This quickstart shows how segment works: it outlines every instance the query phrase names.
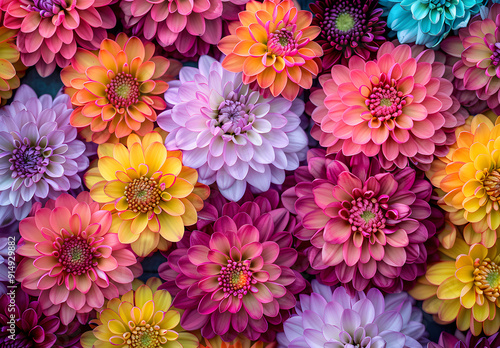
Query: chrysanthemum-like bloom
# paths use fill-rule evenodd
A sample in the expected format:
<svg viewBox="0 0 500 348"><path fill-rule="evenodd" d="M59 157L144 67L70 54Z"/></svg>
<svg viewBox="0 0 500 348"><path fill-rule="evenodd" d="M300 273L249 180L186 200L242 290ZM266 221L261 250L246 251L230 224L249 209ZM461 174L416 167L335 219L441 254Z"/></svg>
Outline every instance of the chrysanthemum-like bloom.
<svg viewBox="0 0 500 348"><path fill-rule="evenodd" d="M160 133L150 132L142 139L132 133L127 139L127 146L120 144L100 144L98 151L99 158L97 167L90 169L85 175L84 179L92 198L96 201L104 204L103 208L112 211L114 223L110 230L117 234L121 243L132 244L132 248L137 255L146 256L156 249L167 250L169 242L180 241L184 233L184 226L194 225L197 220L197 212L203 208L203 200L209 196L209 186L197 183L198 175L195 169L183 165L181 151L167 151Z"/></svg>
<svg viewBox="0 0 500 348"><path fill-rule="evenodd" d="M500 148L497 139L500 134L500 126L498 118L495 125L488 116L480 114L468 119L465 126L457 128L457 143L450 147L450 152L444 157L440 157L434 161L430 170L427 174L434 186L439 187L442 198L439 203L449 214L450 221L456 225L471 224L466 227L464 232L465 240L470 244L481 241L487 248L491 246L497 241L497 231L500 227L500 161L496 154Z"/></svg>
<svg viewBox="0 0 500 348"><path fill-rule="evenodd" d="M297 259L297 251L292 248L293 240L290 231L295 221L284 208L277 208L279 196L275 190L266 196L260 196L241 205L232 202L224 204L220 213L215 207L208 204L200 215L207 221L214 221L199 230L189 233L168 256L168 261L159 267L160 276L167 281L161 286L175 295L174 306L184 310L180 324L187 330L201 330L202 336L209 339L219 334L226 341L231 341L241 334L252 340L274 341L277 331L282 330L282 323L290 314L290 309L294 307L296 301L294 295L305 289L306 283L300 273L291 269Z"/></svg>
<svg viewBox="0 0 500 348"><path fill-rule="evenodd" d="M484 337L477 337L473 335L469 330L465 339L460 339L446 332L442 332L439 338L438 343L430 342L426 348L491 348L500 347L500 334L496 333L488 338Z"/></svg>
<svg viewBox="0 0 500 348"><path fill-rule="evenodd" d="M253 189L263 192L267 191L271 183L281 185L285 178L285 170L293 170L297 168L300 160L304 159L307 137L300 125L300 117L304 110L304 103L299 98L292 102L280 97L264 98L241 82L242 74L227 71L214 59L208 56L201 56L198 69L184 66L180 74L180 80L171 82L171 86L165 95L166 100L173 108L164 112L158 116L158 125L168 132L165 142L168 150L182 149L184 164L198 170L200 174L200 181L206 184L217 182L218 188L225 197L234 201L240 200L249 184Z"/></svg>
<svg viewBox="0 0 500 348"><path fill-rule="evenodd" d="M218 47L226 56L222 63L223 67L229 71L238 72L243 71L243 83L248 84L256 82L260 88L269 90L273 96L281 95L289 100L294 100L298 94L301 87L307 89L311 88L313 78L318 74L321 64L320 58L324 50L313 40L320 34L320 28L316 26L310 26L312 19L312 14L304 10L298 10L291 0L266 0L262 3L253 0L246 5L246 10L239 13L240 26L233 30L231 35L224 37L219 43Z"/></svg>
<svg viewBox="0 0 500 348"><path fill-rule="evenodd" d="M431 1L425 0L382 0L381 3L388 11L387 26L397 33L398 40L402 43L414 43L431 47L439 46L442 40L447 37L450 32L466 26L473 15L478 14L482 5L488 1L480 0L443 0L439 1L435 0Z"/></svg>
<svg viewBox="0 0 500 348"><path fill-rule="evenodd" d="M313 280L312 284L313 290L312 295L300 295L300 300L295 309L297 314L285 321L284 326L284 332L278 334L279 347L380 347L403 348L423 348L418 341L426 331L422 322L422 313L412 303L408 295L404 293L384 296L378 289L371 289L368 293L358 292L351 297L343 286L334 290Z"/></svg>
<svg viewBox="0 0 500 348"><path fill-rule="evenodd" d="M76 107L71 116L71 124L80 129L87 141L93 141L99 144L118 138L123 138L133 132L143 135L153 130L157 115L157 111L165 110L166 104L161 95L168 89L169 60L160 56L154 56L155 46L151 42L144 43L137 37L128 38L126 34L120 33L115 40L107 39L103 40L97 54L80 48L72 60L71 66L66 67L61 73L61 78L66 87L65 92L71 96L71 101Z"/></svg>
<svg viewBox="0 0 500 348"><path fill-rule="evenodd" d="M459 36L454 36L450 37L443 42L441 46L444 51L456 59L456 63L453 66L453 72L455 76L455 87L459 90L473 91L478 99L487 101L488 107L494 110L498 115L500 111L500 28L500 4L494 4L489 11L488 17L482 20L480 15L474 17L468 27L460 29Z"/></svg>
<svg viewBox="0 0 500 348"><path fill-rule="evenodd" d="M333 65L340 62L347 65L348 61L351 56L356 55L367 61L373 53L377 51L382 43L386 41L384 35L386 23L380 20L383 10L377 7L379 0L344 0L340 1L330 0L319 0L309 6L314 14L312 25L317 26L321 28L321 32L315 40L321 45L324 53L322 60L323 69L328 70Z"/></svg>
<svg viewBox="0 0 500 348"><path fill-rule="evenodd" d="M20 55L18 47L14 44L17 31L15 30L8 29L2 26L0 29L0 61L1 65L0 72L0 105L4 105L8 99L10 99L12 95L12 91L20 86L20 78L24 76L26 68L20 61ZM0 19L1 17L1 11L0 13Z"/></svg>
<svg viewBox="0 0 500 348"><path fill-rule="evenodd" d="M93 330L83 334L81 341L83 348L105 347L128 348L168 348L172 347L187 348L199 348L199 340L194 334L186 332L179 326L180 314L172 305L172 298L168 291L157 289L162 284L159 278L149 278L147 282L128 292L119 298L115 298L108 302L104 309L98 313L98 318L90 322L96 326Z"/></svg>
<svg viewBox="0 0 500 348"><path fill-rule="evenodd" d="M244 336L236 338L236 339L230 342L224 342L220 336L218 336L209 340L205 338L205 344L201 343L200 344L199 348L277 348L277 342L266 343L259 341L254 343Z"/></svg>
<svg viewBox="0 0 500 348"><path fill-rule="evenodd" d="M54 201L49 201L44 208L37 210L33 217L26 218L20 222L21 239L17 251L23 258L16 270L16 278L27 293L40 298L40 303L46 315L59 315L63 324L67 324L77 317L81 323L86 323L90 311L103 307L105 299L111 299L130 290L134 275L129 266L135 265L137 261L132 252L119 242L117 234L110 232L112 217L110 211L100 210L98 203L92 201L88 192L82 192L76 199L68 194L62 194Z"/></svg>
<svg viewBox="0 0 500 348"><path fill-rule="evenodd" d="M14 207L15 218L19 220L27 216L31 208L32 200L55 199L61 193L78 187L82 184L78 173L87 168L89 164L88 158L84 155L85 145L82 141L76 139L77 131L68 123L72 111L70 99L67 95L59 95L53 100L51 96L45 94L38 99L35 92L25 84L19 88L12 103L0 109L0 210L12 210L10 206ZM0 214L8 219L4 214Z"/></svg>
<svg viewBox="0 0 500 348"><path fill-rule="evenodd" d="M109 5L114 0L9 0L6 4L6 11L4 19L4 26L10 29L20 30L17 39L17 45L21 53L21 60L27 66L35 65L39 74L44 77L50 75L57 66L64 68L75 55L78 46L91 50L97 49L102 40L108 36L106 30L114 27L116 23L116 18Z"/></svg>
<svg viewBox="0 0 500 348"><path fill-rule="evenodd" d="M435 61L435 53L431 50L414 49L407 45L400 45L395 47L393 43L385 42L377 52L377 60L366 62L354 55L349 61L349 67L339 65L333 66L331 76L323 75L319 79L323 88L311 93L311 100L316 107L311 116L315 122L311 133L329 153L341 151L348 156L362 152L368 156L378 156L384 168L400 167L405 168L410 160L424 169L432 162L434 156L444 156L448 151L448 146L454 142L454 137L447 136L447 129L456 127L464 120L458 101L451 97L453 85L443 77L446 68L441 62Z"/></svg>
<svg viewBox="0 0 500 348"><path fill-rule="evenodd" d="M417 284L409 293L418 300L424 300L423 310L434 315L434 320L441 324L454 322L456 320L457 328L462 331L466 331L470 329L473 335L478 336L483 332L487 335L492 335L498 332L500 327L500 238L491 248L487 248L481 244L468 245L463 239L459 234L451 249L439 248L440 260L429 267L425 275L419 278Z"/></svg>
<svg viewBox="0 0 500 348"><path fill-rule="evenodd" d="M63 325L59 317L53 315L45 316L42 312L42 307L39 300L32 300L22 289L18 288L13 290L15 296L11 302L11 294L6 294L0 297L0 346L4 348L75 348L79 347L80 331L83 325L77 322L72 322L68 325ZM11 315L14 316L14 325L15 329L14 340L12 338L10 330Z"/></svg>
<svg viewBox="0 0 500 348"><path fill-rule="evenodd" d="M417 276L425 274L427 253L424 243L436 233L436 227L430 219L432 211L428 203L432 192L432 186L422 178L417 177L416 171L409 167L389 173L381 169L377 159L359 155L349 158L340 154L326 158L324 150L316 149L308 153L308 166L300 167L295 171L296 185L283 193L283 205L302 220L302 227L294 231L299 240L310 241L312 246L308 251L308 257L313 269L319 273L322 282L332 285L340 282L355 290L360 291L370 287L377 287L387 292L398 292L402 290L404 281L413 282Z"/></svg>

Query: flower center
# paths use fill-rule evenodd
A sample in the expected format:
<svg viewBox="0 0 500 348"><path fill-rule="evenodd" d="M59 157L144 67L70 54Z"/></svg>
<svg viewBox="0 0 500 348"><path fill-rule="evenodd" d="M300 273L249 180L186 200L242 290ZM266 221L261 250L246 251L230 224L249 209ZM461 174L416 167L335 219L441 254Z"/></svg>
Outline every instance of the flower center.
<svg viewBox="0 0 500 348"><path fill-rule="evenodd" d="M143 175L141 178L133 180L130 184L126 186L124 195L128 203L129 209L135 212L148 213L146 212L153 210L160 203L162 191L156 181Z"/></svg>
<svg viewBox="0 0 500 348"><path fill-rule="evenodd" d="M492 302L496 302L500 294L500 266L495 263L488 258L485 258L481 263L477 265L473 273L474 275L475 285L479 288L475 291L482 292L487 299Z"/></svg>
<svg viewBox="0 0 500 348"><path fill-rule="evenodd" d="M42 149L38 146L32 147L28 144L21 144L20 146L12 151L12 157L8 160L11 164L10 168L13 177L30 178L38 174L43 174L47 165L49 164L49 160L43 156ZM51 148L44 151L52 152Z"/></svg>
<svg viewBox="0 0 500 348"><path fill-rule="evenodd" d="M295 54L297 50L297 43L294 38L293 32L286 29L287 28L281 28L283 29L277 30L269 35L268 42L268 47L271 53L282 56Z"/></svg>
<svg viewBox="0 0 500 348"><path fill-rule="evenodd" d="M72 237L65 240L59 251L59 261L62 265L64 271L75 275L79 275L83 274L94 266L97 266L97 262L93 262L93 248L90 247L87 241L78 237Z"/></svg>
<svg viewBox="0 0 500 348"><path fill-rule="evenodd" d="M64 0L34 0L34 4L26 7L27 10L40 12L40 17L51 17L55 15L61 11L65 6Z"/></svg>
<svg viewBox="0 0 500 348"><path fill-rule="evenodd" d="M487 177L484 181L483 185L489 197L492 201L498 201L500 198L500 174L497 170L493 170Z"/></svg>
<svg viewBox="0 0 500 348"><path fill-rule="evenodd" d="M354 18L350 13L345 12L338 15L336 21L335 21L337 29L343 32L347 32L354 28L355 23Z"/></svg>
<svg viewBox="0 0 500 348"><path fill-rule="evenodd" d="M490 58L492 60L492 64L497 67L500 63L500 42L499 44L498 42L493 45L490 45L490 48L493 53L492 54Z"/></svg>
<svg viewBox="0 0 500 348"><path fill-rule="evenodd" d="M233 295L242 298L250 289L252 284L258 283L252 276L252 273L249 269L249 265L245 262L237 262L232 260L228 260L228 265L222 268L218 280L219 284L223 289L227 296Z"/></svg>
<svg viewBox="0 0 500 348"><path fill-rule="evenodd" d="M431 10L434 9L435 9L439 12L443 12L445 8L450 6L450 2L446 0L431 0L428 5Z"/></svg>
<svg viewBox="0 0 500 348"><path fill-rule="evenodd" d="M374 86L369 97L365 101L365 103L369 109L372 115L382 121L397 117L402 114L402 108L407 104L403 93L397 90L396 86L396 82L394 79L390 80L385 73L381 76L379 84Z"/></svg>
<svg viewBox="0 0 500 348"><path fill-rule="evenodd" d="M212 121L214 127L220 127L225 134L237 135L243 133L252 128L252 124L254 120L255 116L248 111L249 107L246 103L246 99L244 96L240 96L237 92L230 92L224 101L219 106L217 111L217 119Z"/></svg>
<svg viewBox="0 0 500 348"><path fill-rule="evenodd" d="M325 11L324 18L320 25L322 30L323 37L334 45L349 46L353 42L359 42L361 38L368 30L366 18L366 14L363 10L363 6L353 6L354 4L350 1L336 1L333 8Z"/></svg>
<svg viewBox="0 0 500 348"><path fill-rule="evenodd" d="M351 201L351 207L349 211L349 215L348 220L351 226L352 231L359 231L365 236L369 236L385 226L386 219L384 217L384 212L375 198L368 199L358 198L358 199Z"/></svg>
<svg viewBox="0 0 500 348"><path fill-rule="evenodd" d="M166 338L162 339L160 331L161 329L158 325L152 326L143 320L140 324L140 326L136 326L131 329L131 333L129 332L123 334L123 338L125 339L127 344L132 348L156 348L161 347L163 341L167 342ZM129 322L129 327L131 326Z"/></svg>
<svg viewBox="0 0 500 348"><path fill-rule="evenodd" d="M121 72L116 75L106 86L106 90L108 99L113 106L120 108L124 108L129 106L138 102L140 94L139 91L139 84L136 77L135 79L132 75Z"/></svg>

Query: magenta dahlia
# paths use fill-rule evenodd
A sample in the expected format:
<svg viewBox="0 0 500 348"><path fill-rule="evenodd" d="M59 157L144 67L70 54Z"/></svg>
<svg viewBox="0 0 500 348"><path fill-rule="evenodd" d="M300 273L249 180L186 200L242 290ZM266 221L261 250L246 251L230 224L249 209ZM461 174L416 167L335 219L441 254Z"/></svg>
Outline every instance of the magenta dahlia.
<svg viewBox="0 0 500 348"><path fill-rule="evenodd" d="M351 57L348 67L341 65L333 65L331 75L323 75L319 79L323 89L318 89L311 94L311 101L316 107L311 115L316 124L311 131L312 136L320 142L321 146L328 148L328 154L340 151L349 156L362 153L370 157L377 155L383 168L405 168L410 160L422 169L427 170L435 156L443 156L447 154L449 145L454 143L455 137L453 129L464 122L467 115L456 100L451 97L453 85L443 77L445 70L443 63L435 60L436 52L403 45L395 46L390 42L385 42L378 51L376 60L366 62L358 56Z"/></svg>
<svg viewBox="0 0 500 348"><path fill-rule="evenodd" d="M54 70L56 66L63 68L69 65L70 61L76 53L78 46L91 50L99 48L100 42L108 36L106 30L114 27L117 19L109 6L115 0L9 0L5 6L6 10L3 24L6 28L20 30L17 39L17 45L21 53L21 60L27 66L35 65L39 74L44 77L50 75Z"/></svg>
<svg viewBox="0 0 500 348"><path fill-rule="evenodd" d="M307 251L313 273L318 273L322 282L331 285L342 283L350 288L359 291L373 287L392 293L402 291L405 282L412 282L426 271L427 251L424 244L429 238L435 238L436 228L432 218L433 211L428 203L432 192L430 183L419 177L414 169L409 167L389 173L382 169L377 158L369 158L361 154L351 157L340 154L325 157L325 150L315 149L308 153L308 166L299 167L295 172L296 185L283 193L283 204L291 212L298 215L302 225L294 233L299 240L310 241L311 246Z"/></svg>
<svg viewBox="0 0 500 348"><path fill-rule="evenodd" d="M295 295L305 289L306 283L300 273L291 269L297 259L297 251L292 248L293 239L290 230L295 224L295 219L283 208L277 208L279 201L279 194L275 192L255 198L240 205L233 202L223 204L221 210L207 203L199 217L204 220L202 231L198 230L188 233L177 245L177 249L168 254L168 261L159 267L160 276L167 281L160 288L166 289L175 296L172 306L184 310L180 325L187 330L201 330L202 336L210 339L217 335L229 342L241 334L253 340L274 341L277 331L282 331L282 322L290 316L290 311L296 303Z"/></svg>

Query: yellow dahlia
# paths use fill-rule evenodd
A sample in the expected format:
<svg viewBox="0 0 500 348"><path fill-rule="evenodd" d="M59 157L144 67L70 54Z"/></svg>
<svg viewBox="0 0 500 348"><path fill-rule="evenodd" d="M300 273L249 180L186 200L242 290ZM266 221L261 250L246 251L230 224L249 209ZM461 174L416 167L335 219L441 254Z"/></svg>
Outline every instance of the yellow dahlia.
<svg viewBox="0 0 500 348"><path fill-rule="evenodd" d="M8 99L12 98L12 91L20 86L20 77L24 76L26 68L20 60L20 53L18 48L15 44L17 34L17 30L8 29L2 26L0 29L0 105L4 105Z"/></svg>
<svg viewBox="0 0 500 348"><path fill-rule="evenodd" d="M129 135L126 146L120 143L114 144L106 143L99 146L97 167L91 168L84 176L85 183L90 190L91 197L96 201L103 204L103 208L111 211L113 215L112 231L117 232L120 242L131 245L134 252L140 256L146 256L156 249L166 250L169 242L178 242L184 234L184 226L192 225L197 222L197 212L203 208L203 200L209 196L209 187L197 182L198 174L196 170L182 165L182 155L180 151L167 151L160 133L150 132L141 138L135 134Z"/></svg>
<svg viewBox="0 0 500 348"><path fill-rule="evenodd" d="M467 243L481 242L487 247L493 246L497 238L497 230L500 226L500 119L490 114L484 115L480 114L469 118L464 126L457 128L456 133L456 143L450 147L450 151L446 157L438 158L433 162L430 170L427 174L434 186L439 188L438 192L441 197L439 203L443 209L449 212L449 219L453 224L458 225L470 224L464 236Z"/></svg>
<svg viewBox="0 0 500 348"><path fill-rule="evenodd" d="M169 292L165 290L157 290L162 282L157 278L150 278L145 285L140 285L135 291L131 290L120 298L115 298L109 301L104 309L98 315L97 319L90 321L96 326L92 331L86 332L82 335L80 343L85 348L197 348L199 344L198 338L194 335L183 330L180 326L180 313L171 307L172 298Z"/></svg>
<svg viewBox="0 0 500 348"><path fill-rule="evenodd" d="M451 249L440 248L440 261L429 267L425 275L417 280L417 284L409 293L418 300L424 300L423 310L434 315L434 319L441 324L446 324L455 321L459 330L465 331L470 329L474 335L479 335L483 330L486 335L492 335L500 329L500 240L489 249L481 244L468 245L459 233Z"/></svg>

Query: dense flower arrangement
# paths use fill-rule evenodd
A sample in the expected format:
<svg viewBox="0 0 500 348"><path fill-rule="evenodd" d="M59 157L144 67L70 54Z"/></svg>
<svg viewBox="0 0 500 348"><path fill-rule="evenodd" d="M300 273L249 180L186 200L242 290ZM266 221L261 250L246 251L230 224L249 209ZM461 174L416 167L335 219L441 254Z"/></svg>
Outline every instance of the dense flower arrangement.
<svg viewBox="0 0 500 348"><path fill-rule="evenodd" d="M0 0L0 348L500 348L500 327L500 0Z"/></svg>

